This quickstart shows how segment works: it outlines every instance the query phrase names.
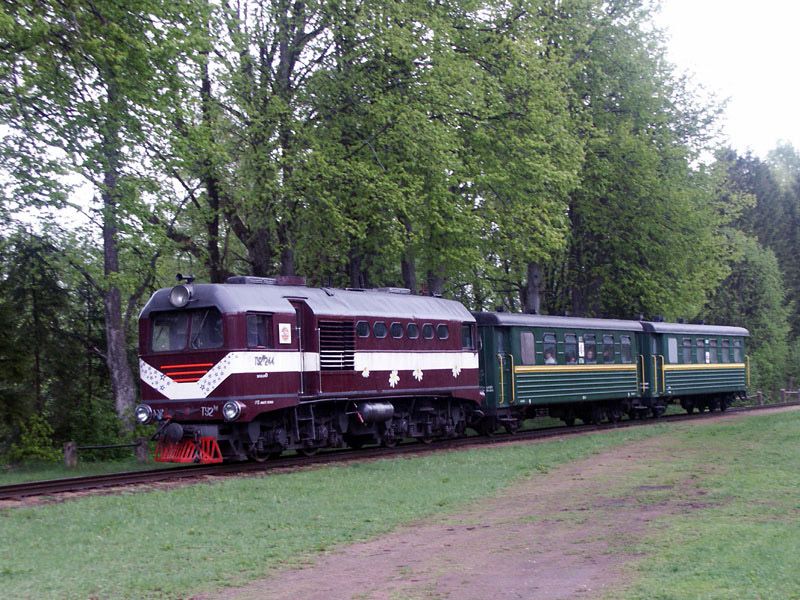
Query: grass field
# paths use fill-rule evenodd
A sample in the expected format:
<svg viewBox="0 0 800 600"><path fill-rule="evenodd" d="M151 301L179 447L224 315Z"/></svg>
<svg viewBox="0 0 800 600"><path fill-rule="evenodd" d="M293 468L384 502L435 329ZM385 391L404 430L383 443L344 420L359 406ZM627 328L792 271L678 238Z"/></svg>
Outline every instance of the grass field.
<svg viewBox="0 0 800 600"><path fill-rule="evenodd" d="M433 514L453 512L525 477L538 477L559 465L624 443L658 435L666 437L679 457L647 471L634 471L625 485L641 489L649 483L697 474L695 484L704 489L704 506L684 515L668 515L644 539L636 541L639 560L632 569L633 584L625 593L631 598L793 598L800 587L800 538L798 484L800 414L786 413L715 424L623 430L559 441L381 461L263 477L242 478L161 491L90 497L59 504L0 510L0 596L12 598L99 598L183 597L255 579L280 566L301 564L334 546L379 535L403 523ZM658 491L643 496L641 501L658 501Z"/></svg>

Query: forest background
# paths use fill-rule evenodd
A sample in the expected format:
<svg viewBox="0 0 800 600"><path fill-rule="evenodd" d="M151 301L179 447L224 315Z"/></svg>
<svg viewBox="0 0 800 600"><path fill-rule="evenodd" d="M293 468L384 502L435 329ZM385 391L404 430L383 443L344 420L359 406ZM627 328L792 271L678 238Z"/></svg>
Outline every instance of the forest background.
<svg viewBox="0 0 800 600"><path fill-rule="evenodd" d="M201 281L222 282L230 274L303 274L311 285L359 287L398 286L458 299L472 309L523 311L604 317L686 319L748 327L754 388L774 393L800 371L800 268L796 259L800 221L800 154L790 145L778 145L765 160L724 147L719 131L721 107L666 60L663 34L653 25L656 4L641 0L406 0L138 0L21 1L0 6L0 398L0 455L14 460L53 456L53 446L68 439L97 444L131 434L136 393L136 317L152 290L173 284L175 272L192 273Z"/></svg>

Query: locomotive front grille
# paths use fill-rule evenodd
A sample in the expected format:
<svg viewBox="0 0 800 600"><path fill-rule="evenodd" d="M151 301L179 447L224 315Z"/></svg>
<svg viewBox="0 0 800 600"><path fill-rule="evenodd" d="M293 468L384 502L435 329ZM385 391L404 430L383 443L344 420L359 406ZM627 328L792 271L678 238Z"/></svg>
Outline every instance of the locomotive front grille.
<svg viewBox="0 0 800 600"><path fill-rule="evenodd" d="M192 382L197 382L213 367L213 363L193 363L191 364L163 365L160 369L164 374L177 383Z"/></svg>

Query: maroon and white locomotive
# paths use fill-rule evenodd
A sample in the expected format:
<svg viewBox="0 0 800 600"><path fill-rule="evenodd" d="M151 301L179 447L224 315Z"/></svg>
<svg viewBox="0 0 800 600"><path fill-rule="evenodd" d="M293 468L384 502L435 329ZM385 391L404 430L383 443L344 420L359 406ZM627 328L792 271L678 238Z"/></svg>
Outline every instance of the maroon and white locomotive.
<svg viewBox="0 0 800 600"><path fill-rule="evenodd" d="M393 288L374 290L309 288L296 278L231 277L225 284L195 284L189 279L172 288L157 290L140 314L139 348L142 403L135 410L140 423L160 422L156 460L175 462L219 462L223 460L263 459L291 449L309 454L326 447L359 446L369 443L395 444L401 438L414 437L423 441L459 435L482 418L475 319L459 302L432 297L411 295L408 290Z"/></svg>

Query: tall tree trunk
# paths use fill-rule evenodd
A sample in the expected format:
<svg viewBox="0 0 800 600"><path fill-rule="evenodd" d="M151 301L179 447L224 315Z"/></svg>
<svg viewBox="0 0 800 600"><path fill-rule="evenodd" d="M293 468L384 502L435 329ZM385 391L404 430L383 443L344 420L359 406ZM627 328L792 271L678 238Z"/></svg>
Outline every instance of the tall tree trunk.
<svg viewBox="0 0 800 600"><path fill-rule="evenodd" d="M437 271L429 270L427 274L428 293L433 296L442 296L444 284L444 279L441 273Z"/></svg>
<svg viewBox="0 0 800 600"><path fill-rule="evenodd" d="M212 161L207 154L203 159L204 181L210 213L206 221L207 234L206 251L206 265L212 283L222 283L227 275L222 266L222 260L219 245L220 205L220 184ZM203 51L203 55L206 60L203 64L200 89L202 117L203 124L207 131L211 133L213 126L211 81L208 66L208 51Z"/></svg>
<svg viewBox="0 0 800 600"><path fill-rule="evenodd" d="M105 283L104 304L106 339L106 360L111 379L117 415L125 431L133 431L133 410L136 400L136 391L133 374L128 360L127 351L126 333L123 325L121 292L114 280L116 275L120 273L119 260L118 231L120 155L121 151L120 130L117 114L124 109L118 100L114 84L108 83L108 111L102 134L101 148L104 164L104 183L101 195L102 200L104 268Z"/></svg>
<svg viewBox="0 0 800 600"><path fill-rule="evenodd" d="M523 305L525 312L533 314L540 314L541 296L540 297L541 283L541 269L539 263L529 263L527 266L527 279L524 291Z"/></svg>
<svg viewBox="0 0 800 600"><path fill-rule="evenodd" d="M417 293L416 261L412 241L413 226L408 218L400 215L399 219L404 226L406 231L406 239L404 255L401 260L401 267L404 287L410 289L412 293Z"/></svg>

